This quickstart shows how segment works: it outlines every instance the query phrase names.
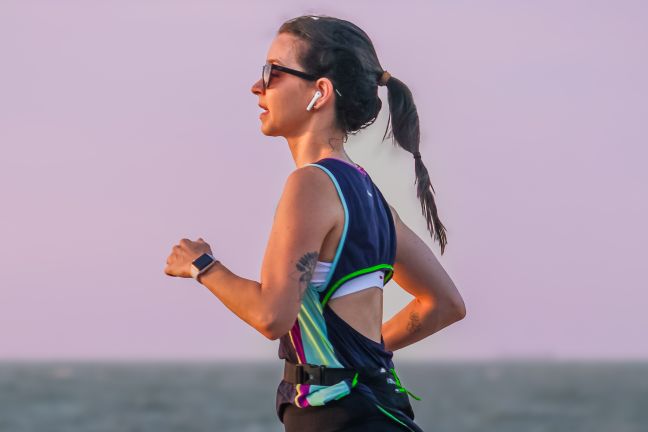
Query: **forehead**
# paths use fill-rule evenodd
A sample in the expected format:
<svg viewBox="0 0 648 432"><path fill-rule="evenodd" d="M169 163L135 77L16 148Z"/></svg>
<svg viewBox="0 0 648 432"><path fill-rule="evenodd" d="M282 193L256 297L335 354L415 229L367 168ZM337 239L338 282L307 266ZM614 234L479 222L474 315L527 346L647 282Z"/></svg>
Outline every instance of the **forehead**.
<svg viewBox="0 0 648 432"><path fill-rule="evenodd" d="M300 39L293 35L288 33L280 33L273 40L267 54L266 61L271 62L290 67L298 67L297 57L299 50L303 44L303 43Z"/></svg>

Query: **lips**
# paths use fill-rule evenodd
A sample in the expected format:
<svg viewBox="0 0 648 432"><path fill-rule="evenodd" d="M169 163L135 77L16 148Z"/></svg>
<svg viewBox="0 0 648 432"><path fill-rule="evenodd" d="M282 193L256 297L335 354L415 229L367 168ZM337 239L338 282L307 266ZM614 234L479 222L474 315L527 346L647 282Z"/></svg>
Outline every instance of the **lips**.
<svg viewBox="0 0 648 432"><path fill-rule="evenodd" d="M263 111L259 114L259 118L261 118L269 112L267 108L264 106L260 104L258 105Z"/></svg>

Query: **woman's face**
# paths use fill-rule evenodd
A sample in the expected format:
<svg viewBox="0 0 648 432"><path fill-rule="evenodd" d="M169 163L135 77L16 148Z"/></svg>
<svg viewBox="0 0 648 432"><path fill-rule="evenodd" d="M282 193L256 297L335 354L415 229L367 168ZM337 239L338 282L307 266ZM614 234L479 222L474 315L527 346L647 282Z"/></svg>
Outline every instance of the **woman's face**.
<svg viewBox="0 0 648 432"><path fill-rule="evenodd" d="M269 136L283 136L288 137L301 135L313 113L305 110L316 90L316 82L306 80L288 73L273 70L269 85L264 92L262 78L254 83L251 89L252 93L258 96L258 102L261 107L267 109L260 116L262 134ZM304 69L297 63L297 54L303 42L293 35L286 33L281 33L276 36L270 47L265 61L301 71Z"/></svg>

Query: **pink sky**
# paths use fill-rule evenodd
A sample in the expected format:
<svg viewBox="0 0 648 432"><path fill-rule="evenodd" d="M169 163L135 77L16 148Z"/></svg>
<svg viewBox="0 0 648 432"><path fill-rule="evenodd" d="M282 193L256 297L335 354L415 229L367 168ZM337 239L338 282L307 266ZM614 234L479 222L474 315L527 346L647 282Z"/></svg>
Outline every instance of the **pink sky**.
<svg viewBox="0 0 648 432"><path fill-rule="evenodd" d="M275 32L284 20L306 13L323 13L354 21L371 36L383 66L412 89L421 119L421 154L431 174L441 218L447 228L448 246L443 257L427 232L414 189L412 155L380 141L386 121L386 93L380 88L385 107L375 126L348 141L347 153L366 169L408 225L431 246L465 298L467 318L413 346L397 351L396 358L421 360L526 357L647 359L648 285L645 270L648 212L646 159L648 7L640 1L412 2L407 8L373 1L315 2L305 9L301 2L115 1L4 1L0 4L0 235L4 242L0 252L0 359L108 358L115 359L276 359L277 342L266 339L234 315L204 287L191 280L164 276L165 259L178 239L203 237L226 266L243 277L257 280L273 215L285 178L295 167L284 140L261 135L257 98L250 93ZM392 281L385 289L385 320L411 299Z"/></svg>

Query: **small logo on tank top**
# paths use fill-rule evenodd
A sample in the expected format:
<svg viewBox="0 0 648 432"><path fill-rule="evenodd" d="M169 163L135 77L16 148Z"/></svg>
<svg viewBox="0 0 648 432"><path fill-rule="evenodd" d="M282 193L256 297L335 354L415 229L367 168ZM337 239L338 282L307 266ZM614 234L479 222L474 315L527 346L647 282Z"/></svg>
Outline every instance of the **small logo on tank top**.
<svg viewBox="0 0 648 432"><path fill-rule="evenodd" d="M366 189L367 194L371 197L373 197L373 196L368 189L367 191Z"/></svg>

